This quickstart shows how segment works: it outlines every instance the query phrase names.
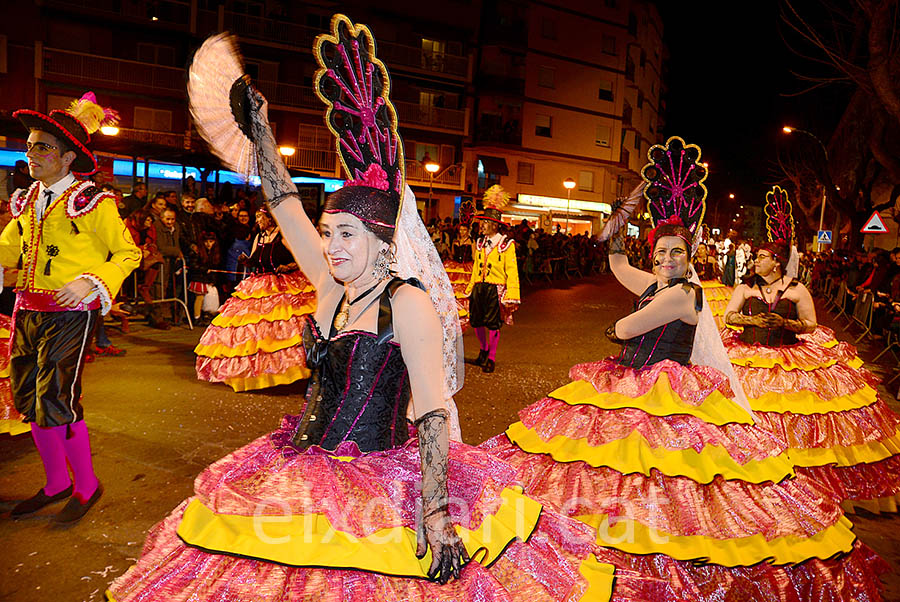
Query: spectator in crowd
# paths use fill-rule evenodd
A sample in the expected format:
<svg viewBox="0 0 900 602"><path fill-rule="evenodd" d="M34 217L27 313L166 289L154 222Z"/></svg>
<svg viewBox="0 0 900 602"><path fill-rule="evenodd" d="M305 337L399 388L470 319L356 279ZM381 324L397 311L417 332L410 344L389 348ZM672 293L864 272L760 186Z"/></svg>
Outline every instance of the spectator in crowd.
<svg viewBox="0 0 900 602"><path fill-rule="evenodd" d="M196 296L193 303L193 316L196 324L205 325L209 323L210 318L202 312L204 298L215 289L216 277L214 270L218 270L222 259L219 244L214 232L203 232L200 238L200 244L196 246L196 251L192 250L188 257L188 265L190 276L189 290ZM216 291L216 300L218 296Z"/></svg>
<svg viewBox="0 0 900 602"><path fill-rule="evenodd" d="M120 211L120 215L125 218L144 206L146 202L148 191L145 183L139 181L134 184L131 194L123 198L123 206Z"/></svg>

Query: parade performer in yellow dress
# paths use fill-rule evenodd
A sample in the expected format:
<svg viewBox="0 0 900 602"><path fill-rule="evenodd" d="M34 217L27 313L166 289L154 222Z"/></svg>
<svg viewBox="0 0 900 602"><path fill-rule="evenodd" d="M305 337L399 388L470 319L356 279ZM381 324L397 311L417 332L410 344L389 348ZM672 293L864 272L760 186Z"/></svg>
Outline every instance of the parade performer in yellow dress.
<svg viewBox="0 0 900 602"><path fill-rule="evenodd" d="M789 456L797 471L829 485L848 510L858 505L869 510L897 512L900 499L900 419L879 396L876 377L865 369L851 344L835 342L832 331L818 326L812 297L804 285L795 280L796 272L789 264L795 264L793 243L793 220L788 193L777 186L767 194L766 212L769 243L761 244L756 254L756 282L737 286L726 309L726 322L741 331L722 331L726 348L747 394L758 424L787 442Z"/></svg>
<svg viewBox="0 0 900 602"><path fill-rule="evenodd" d="M610 240L610 266L617 279L638 298L638 310L613 324L606 333L623 346L619 356L571 368L571 382L520 412L521 421L482 446L517 467L527 492L594 527L600 544L608 548L600 560L650 576L666 576L676 584L676 599L701 601L738 600L795 602L799 600L879 600L881 561L855 538L846 519L825 488L793 473L783 441L753 423L690 262L692 242L704 211L706 170L699 161L700 149L675 137L649 150L650 163L641 172L648 184L643 192L656 227L651 236L654 275L628 265L620 233Z"/></svg>
<svg viewBox="0 0 900 602"><path fill-rule="evenodd" d="M309 221L275 143L263 98L240 77L237 91L229 96L230 80L220 92L225 98L244 95L265 198L299 266L316 286L318 309L307 321L304 338L313 374L302 414L285 417L281 428L246 445L207 468L195 481L195 494L150 532L141 559L111 585L109 595L118 602L291 601L310 600L347 601L564 602L608 600L612 582L611 567L596 562L593 539L584 524L562 517L522 494L511 468L482 450L449 440L452 396L462 383L461 335L451 287L435 248L417 212L414 195L404 181L403 150L384 65L374 57L374 42L368 29L338 14L332 22L332 34L317 38L317 91L328 106L328 118L347 176L347 185L327 198L318 229ZM191 82L205 69L210 46L234 43L223 34L207 40L193 60ZM626 572L616 577L627 589L632 575Z"/></svg>
<svg viewBox="0 0 900 602"><path fill-rule="evenodd" d="M48 115L32 110L20 110L14 114L29 131L27 146L30 173L36 180L29 189L16 191L10 199L11 220L0 235L0 266L21 268L17 279L10 364L11 387L16 407L29 425L45 470L46 485L36 494L11 510L14 517L34 513L56 500L70 499L54 520L64 523L79 520L97 501L104 491L94 472L81 398L81 379L87 343L101 312L107 314L126 276L140 264L141 253L118 214L115 196L77 178L75 174L89 175L97 170L97 161L89 149L90 135L115 114L99 106L91 92L74 102L68 111L54 110Z"/></svg>
<svg viewBox="0 0 900 602"><path fill-rule="evenodd" d="M461 327L464 333L469 325L469 299L466 291L473 272L473 260L475 243L470 236L469 222L460 222L457 239L452 242L451 247L450 258L444 261L444 266L453 288L457 303L458 313Z"/></svg>
<svg viewBox="0 0 900 602"><path fill-rule="evenodd" d="M506 226L501 219L503 207L508 203L509 195L498 185L493 185L484 194L484 210L474 218L480 221L480 236L476 245L472 275L466 290L469 300L469 323L474 328L481 349L475 361L485 373L493 373L502 324L512 325L512 314L517 310L521 300L515 245L515 241L501 232Z"/></svg>
<svg viewBox="0 0 900 602"><path fill-rule="evenodd" d="M307 378L310 374L302 344L302 329L306 316L315 310L315 289L299 268L283 243L281 231L266 209L257 212L257 222L260 232L254 241L250 257L245 262L252 275L241 281L202 336L195 350L197 375L200 380L225 383L236 391L255 390L288 383Z"/></svg>

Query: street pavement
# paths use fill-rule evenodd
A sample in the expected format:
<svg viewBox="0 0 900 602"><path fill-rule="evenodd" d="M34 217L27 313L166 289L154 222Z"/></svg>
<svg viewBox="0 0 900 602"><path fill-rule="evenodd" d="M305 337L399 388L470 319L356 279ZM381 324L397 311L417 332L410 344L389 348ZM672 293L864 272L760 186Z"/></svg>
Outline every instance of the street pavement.
<svg viewBox="0 0 900 602"><path fill-rule="evenodd" d="M299 411L302 389L294 384L261 393L233 393L229 387L196 381L192 350L203 330L179 328L159 332L134 323L130 334L113 336L114 343L129 351L123 358L100 358L85 367L84 400L97 472L106 494L80 523L67 527L53 526L49 520L63 505L55 505L32 517L12 522L7 514L16 502L35 493L43 484L42 469L30 436L0 436L0 600L12 602L48 601L101 601L107 584L122 573L139 557L147 530L192 493L193 479L209 464L250 441L277 428L282 415ZM529 287L513 326L502 330L495 374L483 374L480 369L467 363L465 387L456 397L465 442L475 444L500 433L515 419L518 410L567 382L571 365L599 359L617 350L602 334L611 322L631 311L632 297L608 275L575 281ZM900 517L865 514L852 517L860 537L890 562L896 572L887 576L886 600L900 600ZM477 354L477 343L471 331L464 337L469 361Z"/></svg>

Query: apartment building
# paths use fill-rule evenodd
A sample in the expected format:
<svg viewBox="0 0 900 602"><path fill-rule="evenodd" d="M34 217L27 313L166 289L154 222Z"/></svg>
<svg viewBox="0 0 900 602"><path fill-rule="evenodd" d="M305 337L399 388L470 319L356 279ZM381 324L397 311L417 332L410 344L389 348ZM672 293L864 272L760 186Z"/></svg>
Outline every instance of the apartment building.
<svg viewBox="0 0 900 602"><path fill-rule="evenodd" d="M247 0L128 0L46 0L24 3L15 28L0 39L0 73L0 84L6 93L0 99L0 109L5 115L1 147L21 149L21 134L7 113L24 106L46 111L63 107L86 90L93 90L101 101L117 109L123 118L115 141L99 135L95 140L103 165L115 164L120 183L149 173L151 180L179 179L184 173L199 176L215 164L191 123L185 95L186 67L194 50L211 33L229 30L238 36L248 71L270 102L270 114L279 144L294 151L284 159L293 172L306 176L301 189L305 201L320 202L342 176L332 137L323 124L323 106L311 88L316 65L311 49L316 35L328 31L332 13L342 11L356 21L368 24L376 35L378 53L392 74L392 93L406 144L407 178L417 194L424 214L439 214L439 197L453 198L463 192L466 171L461 163L463 142L469 132L473 54L480 4L463 2L436 20L420 3L400 1L377 11L365 2L320 3L282 2ZM424 170L423 158L440 165L435 175ZM134 159L132 173L122 175L120 167ZM428 206L428 190L432 190L435 200Z"/></svg>
<svg viewBox="0 0 900 602"><path fill-rule="evenodd" d="M503 185L515 202L506 214L510 222L526 219L547 229L557 225L576 233L596 230L616 196L629 192L639 182L648 147L661 140L663 101L662 67L665 56L660 18L654 5L638 0L534 0L497 0L484 8L480 42L480 59L475 79L477 92L473 143L465 149L466 163L472 166L467 185L476 195L495 182ZM575 182L570 190L563 185L568 178Z"/></svg>

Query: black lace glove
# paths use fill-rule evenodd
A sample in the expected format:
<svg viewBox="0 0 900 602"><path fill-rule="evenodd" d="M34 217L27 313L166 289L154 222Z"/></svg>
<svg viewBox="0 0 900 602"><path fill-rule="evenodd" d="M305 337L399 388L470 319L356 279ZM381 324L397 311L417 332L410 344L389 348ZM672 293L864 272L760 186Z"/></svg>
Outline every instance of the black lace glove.
<svg viewBox="0 0 900 602"><path fill-rule="evenodd" d="M265 198L269 208L273 209L284 200L290 197L298 198L296 185L292 181L289 172L277 150L277 145L267 115L267 101L258 90L251 86L247 88L249 117L252 136L257 152L257 168Z"/></svg>
<svg viewBox="0 0 900 602"><path fill-rule="evenodd" d="M455 530L448 511L449 498L447 484L449 440L447 424L448 412L442 409L429 412L416 421L422 468L422 493L417 528L417 557L422 559L430 546L433 560L428 572L428 577L443 584L449 581L451 577L458 578L462 567L469 559L466 549Z"/></svg>

